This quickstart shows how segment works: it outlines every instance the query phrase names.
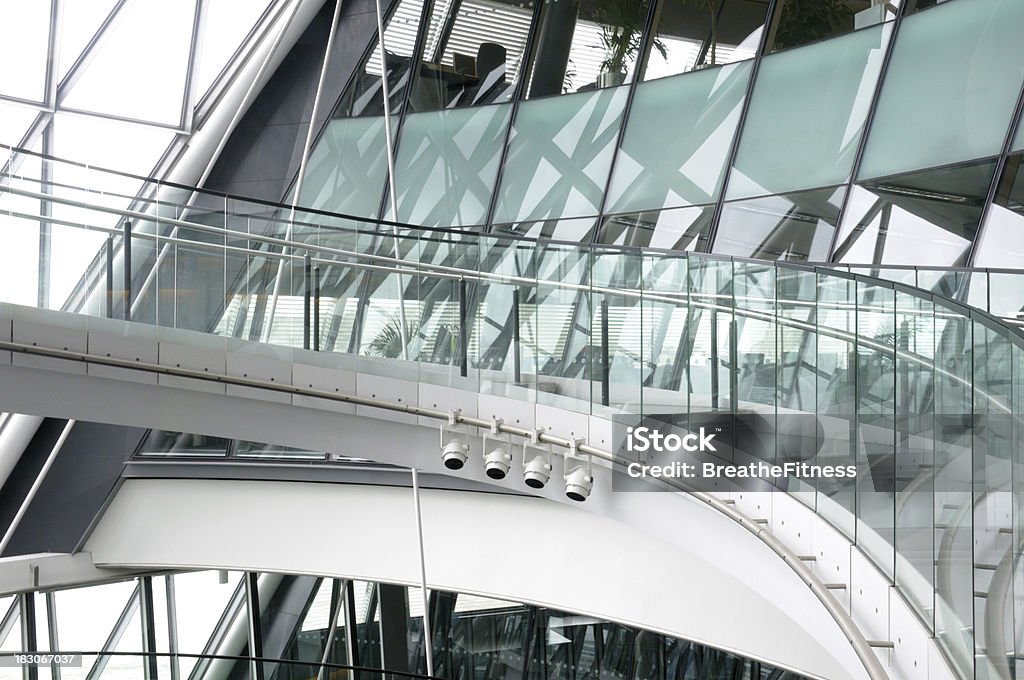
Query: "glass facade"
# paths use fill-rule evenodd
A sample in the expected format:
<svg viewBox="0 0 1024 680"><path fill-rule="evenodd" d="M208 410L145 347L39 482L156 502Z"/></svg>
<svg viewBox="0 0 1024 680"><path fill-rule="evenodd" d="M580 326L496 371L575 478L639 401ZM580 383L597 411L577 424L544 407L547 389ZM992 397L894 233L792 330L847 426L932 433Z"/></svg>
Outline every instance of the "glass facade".
<svg viewBox="0 0 1024 680"><path fill-rule="evenodd" d="M427 677L424 601L429 613L433 666L430 678L518 678L536 680L607 677L641 680L802 680L803 676L701 644L555 609L433 589L425 597L420 589L367 581L260 572L199 571L148 576L112 583L0 598L0 657L12 661L15 653L47 652L80 654L81 665L31 667L31 677L40 679L170 677L299 680L318 677L350 677L365 680ZM23 670L15 662L0 668L0 680L20 680Z"/></svg>
<svg viewBox="0 0 1024 680"><path fill-rule="evenodd" d="M144 203L153 223L180 217L233 232L184 230L161 242L159 228L121 237L120 223L65 199L33 196L57 184L128 202L143 180L61 163L39 155L64 137L84 148L113 134L103 128L114 113L72 98L88 115L54 110L44 137L7 152L0 220L13 233L0 256L3 300L72 309L272 344L316 349L364 370L604 416L630 406L690 413L754 409L815 414L827 435L808 458L857 468L858 478L790 490L854 542L916 610L963 677L996 678L1015 642L1000 641L992 629L1021 627L1005 604L1022 591L1019 561L1019 451L1024 355L1014 331L956 301L1017 321L1024 309L1020 102L1024 70L1024 5L1014 0L911 1L852 9L852 3L777 1L766 28L767 8L736 0L638 3L598 8L564 0L539 5L402 0L389 17L383 65L377 48L369 49L312 151L297 201L310 209L288 220L277 207L200 194L191 205ZM314 460L322 454L161 432L150 454ZM670 667L669 642L623 631L637 665L615 671L648 678L650 664ZM0 130L20 130L24 102L40 96L7 73L0 80ZM147 132L123 138L148 151L168 148L166 101L158 112L127 110ZM396 145L394 176L388 174L381 73L389 91ZM245 596L260 584L231 574L233 617L246 625ZM49 254L73 265L55 281L38 245L49 226ZM380 216L427 227L469 227L466 232L418 230L363 222ZM541 669L594 666L584 651L562 658ZM351 636L371 655L381 651L372 626ZM367 598L364 619L387 616L379 600ZM309 248L309 269L299 248L263 239L268 234ZM124 271L122 253L135 252L136 273ZM1010 584L1004 593L990 589L996 574ZM396 190L397 215L389 211L388 184ZM828 264L800 269L781 261ZM612 633L581 632L583 641Z"/></svg>
<svg viewBox="0 0 1024 680"><path fill-rule="evenodd" d="M1024 28L1024 8L1011 0L963 0L876 3L777 1L772 19L763 7L736 0L659 0L655 2L504 4L495 0L433 1L403 0L393 12L385 35L396 140L395 178L399 209L393 217L387 194L379 57L371 48L329 125L315 144L301 202L363 218L383 217L425 226L551 235L575 219L602 225L635 219L667 231L657 242L674 244L692 228L694 211L665 210L689 207L710 208L699 226L700 237L686 239L683 247L718 253L861 265L1006 266L1007 257L979 244L986 225L1005 233L999 205L985 206L996 181L990 168L1011 136L1010 150L1024 147L1015 105L1024 82L1024 52L1015 36ZM607 230L581 227L570 238L609 239Z"/></svg>

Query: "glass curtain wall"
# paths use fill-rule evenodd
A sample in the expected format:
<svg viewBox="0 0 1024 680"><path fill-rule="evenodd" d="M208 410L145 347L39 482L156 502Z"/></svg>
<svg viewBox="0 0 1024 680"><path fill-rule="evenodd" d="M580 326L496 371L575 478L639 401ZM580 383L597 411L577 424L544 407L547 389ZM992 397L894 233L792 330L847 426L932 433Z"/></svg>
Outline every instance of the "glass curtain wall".
<svg viewBox="0 0 1024 680"><path fill-rule="evenodd" d="M33 666L31 675L40 679L120 677L167 677L295 680L339 676L376 680L394 677L426 678L423 594L419 589L366 581L271 573L201 571L150 576L108 584L0 597L0 654L83 651L81 667ZM434 666L430 677L479 678L567 679L603 676L647 680L801 680L802 676L708 646L553 609L446 591L428 592ZM5 680L23 676L20 667L0 669Z"/></svg>

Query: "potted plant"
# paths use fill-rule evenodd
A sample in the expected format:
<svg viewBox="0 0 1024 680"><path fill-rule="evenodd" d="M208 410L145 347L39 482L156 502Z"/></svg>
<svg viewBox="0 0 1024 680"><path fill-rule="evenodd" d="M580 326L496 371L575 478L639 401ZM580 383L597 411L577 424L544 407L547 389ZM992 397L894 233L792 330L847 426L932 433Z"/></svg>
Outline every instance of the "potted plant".
<svg viewBox="0 0 1024 680"><path fill-rule="evenodd" d="M601 39L605 52L605 58L601 65L601 72L598 78L598 87L606 87L623 84L626 77L627 62L636 57L641 46L643 26L647 11L647 3L643 0L602 0L596 11L594 17L601 26ZM665 45L660 39L655 38L653 46L663 57L667 57Z"/></svg>

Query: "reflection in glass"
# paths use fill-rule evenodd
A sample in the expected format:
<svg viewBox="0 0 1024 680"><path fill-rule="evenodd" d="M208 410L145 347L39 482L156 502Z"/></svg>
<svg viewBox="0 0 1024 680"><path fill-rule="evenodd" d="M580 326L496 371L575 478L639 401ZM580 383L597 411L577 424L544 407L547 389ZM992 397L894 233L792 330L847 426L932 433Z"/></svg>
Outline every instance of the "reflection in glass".
<svg viewBox="0 0 1024 680"><path fill-rule="evenodd" d="M923 265L956 266L964 264L976 232L995 165L994 160L897 176L854 186L844 218L837 247L833 255L835 261L853 263L893 264L914 263Z"/></svg>
<svg viewBox="0 0 1024 680"><path fill-rule="evenodd" d="M1008 157L997 188L996 195L980 235L973 265L978 267L1007 268L1024 268L1024 175L1021 171L1021 166L1024 155L1019 154Z"/></svg>
<svg viewBox="0 0 1024 680"><path fill-rule="evenodd" d="M813 42L844 33L882 23L895 18L901 0L889 2L870 2L866 0L780 0L780 8L777 12L778 19L770 35L771 43L768 49L772 52Z"/></svg>
<svg viewBox="0 0 1024 680"><path fill-rule="evenodd" d="M387 79L391 111L395 114L400 110L413 69L412 58L415 49L416 35L423 4L421 0L401 0L388 21L384 33L384 42L387 65ZM378 116L384 114L379 41L375 41L373 49L367 54L365 61L346 89L334 112L334 117Z"/></svg>
<svg viewBox="0 0 1024 680"><path fill-rule="evenodd" d="M988 156L1000 152L1024 76L1024 42L1019 38L1024 29L1024 3L1014 0L956 0L908 17L901 25L877 107L860 171L859 178L874 178Z"/></svg>
<svg viewBox="0 0 1024 680"><path fill-rule="evenodd" d="M377 217L387 172L384 120L383 116L356 118L336 118L330 121L311 152L298 205L363 217Z"/></svg>
<svg viewBox="0 0 1024 680"><path fill-rule="evenodd" d="M648 10L648 0L601 0L597 2L581 2L577 0L553 0L542 5L528 69L527 98L598 89L620 85L632 79L641 43L642 33Z"/></svg>
<svg viewBox="0 0 1024 680"><path fill-rule="evenodd" d="M599 211L626 98L626 87L525 102L519 108L514 123L493 222L505 222L596 215Z"/></svg>
<svg viewBox="0 0 1024 680"><path fill-rule="evenodd" d="M497 233L508 234L518 236L581 243L588 243L592 241L596 220L592 218L579 218L581 219L557 220L548 220L494 225L493 230Z"/></svg>
<svg viewBox="0 0 1024 680"><path fill-rule="evenodd" d="M772 260L801 260L824 261L827 257L832 238L837 224L845 187L840 187L733 202L724 205L716 239L712 251L721 254Z"/></svg>
<svg viewBox="0 0 1024 680"><path fill-rule="evenodd" d="M741 0L665 0L659 10L655 29L656 41L646 58L643 80L651 80L710 66L732 63L752 58L756 52L761 36L768 4Z"/></svg>
<svg viewBox="0 0 1024 680"><path fill-rule="evenodd" d="M597 242L604 244L654 248L681 251L706 251L707 241L714 210L714 206L694 206L675 210L651 211L609 216L604 219L598 234Z"/></svg>
<svg viewBox="0 0 1024 680"><path fill-rule="evenodd" d="M440 0L434 4L422 59L410 101L411 108L416 111L461 107L509 101L519 76L532 16L532 1L528 4L489 0Z"/></svg>
<svg viewBox="0 0 1024 680"><path fill-rule="evenodd" d="M888 40L889 27L880 26L763 59L759 70L734 167L730 175L727 197L731 199L786 192L842 183L849 179Z"/></svg>
<svg viewBox="0 0 1024 680"><path fill-rule="evenodd" d="M732 143L750 71L750 63L744 63L639 85L636 90L620 151L616 161L605 207L610 212L652 209L713 202L719 195L726 162Z"/></svg>
<svg viewBox="0 0 1024 680"><path fill-rule="evenodd" d="M459 227L484 223L497 176L499 155L505 139L510 113L509 104L470 110L455 110L409 114L405 120L395 163L395 171L399 221L426 226Z"/></svg>

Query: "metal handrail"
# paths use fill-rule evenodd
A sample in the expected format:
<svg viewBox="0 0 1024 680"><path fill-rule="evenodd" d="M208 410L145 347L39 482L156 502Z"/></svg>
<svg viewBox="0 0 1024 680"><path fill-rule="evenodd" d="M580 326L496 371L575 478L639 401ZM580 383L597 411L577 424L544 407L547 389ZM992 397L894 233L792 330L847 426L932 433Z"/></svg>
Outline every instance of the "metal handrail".
<svg viewBox="0 0 1024 680"><path fill-rule="evenodd" d="M499 432L537 441L591 456L614 466L622 463L612 452L570 439L490 420L466 416L443 410L297 386L288 386L273 382L162 365L44 347L18 342L0 341L0 349L16 352L200 380L371 407L448 422L454 417L456 423L483 429L495 429ZM693 488L681 480L661 480L679 491L683 491L736 522L780 557L811 590L835 621L853 648L871 680L886 680L888 676L865 637L848 613L818 577L805 565L798 555L763 526L711 494Z"/></svg>

